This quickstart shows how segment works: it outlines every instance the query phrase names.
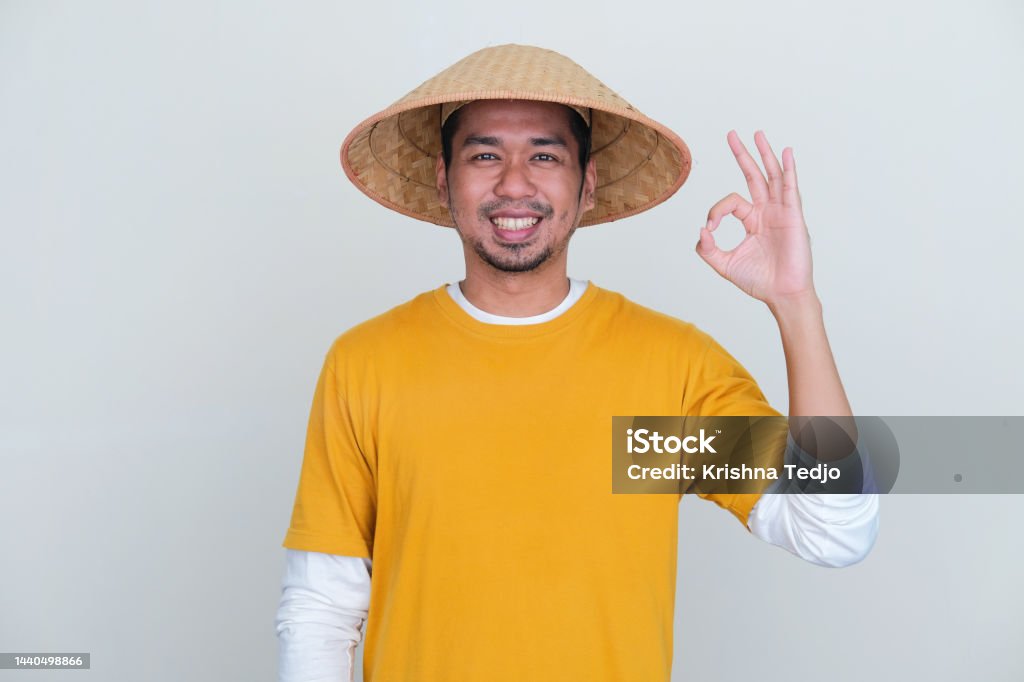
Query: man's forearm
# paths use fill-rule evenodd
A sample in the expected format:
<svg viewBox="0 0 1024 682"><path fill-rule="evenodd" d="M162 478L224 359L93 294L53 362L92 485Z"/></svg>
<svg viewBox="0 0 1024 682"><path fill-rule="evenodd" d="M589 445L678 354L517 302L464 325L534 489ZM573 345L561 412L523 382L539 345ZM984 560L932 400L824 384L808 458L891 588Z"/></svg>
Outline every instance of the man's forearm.
<svg viewBox="0 0 1024 682"><path fill-rule="evenodd" d="M287 549L280 604L276 615L275 626L279 642L279 682L349 682L354 679L354 651L362 637L361 627L368 616L372 561L366 558Z"/></svg>
<svg viewBox="0 0 1024 682"><path fill-rule="evenodd" d="M814 293L769 306L779 325L787 366L790 406L790 430L796 445L820 460L841 461L857 451L858 431L826 335L820 301ZM795 494L765 495L752 510L749 527L755 535L815 564L834 567L847 566L865 559L876 541L879 525L879 503L877 494ZM838 428L818 420L805 436L803 427L811 420L800 417L828 417ZM839 427L849 439L844 443ZM794 453L787 448L786 458Z"/></svg>
<svg viewBox="0 0 1024 682"><path fill-rule="evenodd" d="M836 418L851 417L836 420L837 425L845 431L853 444L857 441L857 430L852 415L852 411L840 378L825 331L821 304L815 292L774 302L769 306L778 323L787 367L790 418L823 416ZM792 424L792 429L795 439L799 434L800 424ZM831 456L842 456L849 453L835 453Z"/></svg>
<svg viewBox="0 0 1024 682"><path fill-rule="evenodd" d="M800 297L775 302L769 306L779 326L787 367L790 407L789 412L790 416L852 416L852 412L838 373L824 327L821 303L816 294L812 293Z"/></svg>

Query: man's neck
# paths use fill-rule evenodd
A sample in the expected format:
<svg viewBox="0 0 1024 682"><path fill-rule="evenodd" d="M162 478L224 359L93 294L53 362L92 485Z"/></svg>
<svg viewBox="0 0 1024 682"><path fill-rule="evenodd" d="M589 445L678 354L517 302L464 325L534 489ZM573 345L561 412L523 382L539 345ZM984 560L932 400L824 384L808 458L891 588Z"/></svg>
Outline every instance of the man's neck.
<svg viewBox="0 0 1024 682"><path fill-rule="evenodd" d="M474 276L470 274L458 284L463 294L473 306L491 314L508 317L527 317L542 314L555 308L565 299L569 292L570 284L567 274L563 271L553 276L529 276L535 273L497 273L493 276Z"/></svg>

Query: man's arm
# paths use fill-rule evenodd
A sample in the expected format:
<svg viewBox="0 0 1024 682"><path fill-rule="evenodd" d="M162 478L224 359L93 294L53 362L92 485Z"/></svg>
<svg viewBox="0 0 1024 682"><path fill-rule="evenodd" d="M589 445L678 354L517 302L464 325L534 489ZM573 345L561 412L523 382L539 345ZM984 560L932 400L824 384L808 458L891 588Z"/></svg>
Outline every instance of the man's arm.
<svg viewBox="0 0 1024 682"><path fill-rule="evenodd" d="M286 549L286 567L282 584L282 596L274 624L279 641L279 682L354 682L354 651L362 636L361 628L368 615L370 592L371 559Z"/></svg>
<svg viewBox="0 0 1024 682"><path fill-rule="evenodd" d="M784 148L781 168L763 132L754 135L766 171L767 179L733 130L726 137L749 186L752 202L733 192L711 208L696 248L698 254L722 276L767 305L778 323L786 361L789 396L790 431L796 444L823 461L840 460L855 451L858 433L824 328L822 306L813 285L810 239L803 215L793 151ZM758 536L812 562L832 566L848 565L864 558L873 545L878 531L878 500L876 494L767 494L763 495L751 513L749 528ZM800 441L806 417L829 416L848 438L825 437L828 451ZM742 221L747 237L728 253L716 247L712 233L723 218L730 213Z"/></svg>

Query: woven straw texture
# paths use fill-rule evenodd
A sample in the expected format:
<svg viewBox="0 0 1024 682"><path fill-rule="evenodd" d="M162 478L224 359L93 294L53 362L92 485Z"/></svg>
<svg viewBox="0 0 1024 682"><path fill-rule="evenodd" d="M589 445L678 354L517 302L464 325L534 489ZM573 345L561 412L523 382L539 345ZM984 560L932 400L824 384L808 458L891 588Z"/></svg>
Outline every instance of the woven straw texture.
<svg viewBox="0 0 1024 682"><path fill-rule="evenodd" d="M385 206L412 217L442 226L454 227L449 211L439 203L435 181L435 160L441 152L441 104L482 99L513 99L551 101L592 110L592 155L597 169L596 207L582 216L580 227L608 222L639 213L667 199L683 185L691 168L690 152L681 138L666 127L648 118L571 60L551 50L521 45L504 45L476 51L424 83L387 108L362 122L347 136L341 147L341 162L347 176L363 192Z"/></svg>

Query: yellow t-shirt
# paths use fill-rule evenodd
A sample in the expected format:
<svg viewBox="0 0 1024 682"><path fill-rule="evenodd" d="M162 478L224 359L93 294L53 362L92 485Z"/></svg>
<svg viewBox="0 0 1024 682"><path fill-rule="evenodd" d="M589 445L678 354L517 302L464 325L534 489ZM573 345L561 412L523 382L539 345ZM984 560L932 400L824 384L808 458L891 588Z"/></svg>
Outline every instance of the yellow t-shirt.
<svg viewBox="0 0 1024 682"><path fill-rule="evenodd" d="M611 494L611 423L614 415L777 415L752 378L716 341L693 325L639 305L591 282L575 304L551 321L524 325L495 325L474 319L440 286L346 331L330 346L316 387L294 509L284 548L372 558L373 566L364 656L364 678L369 682L659 682L671 679L679 494ZM743 524L759 495L703 495L733 513Z"/></svg>

